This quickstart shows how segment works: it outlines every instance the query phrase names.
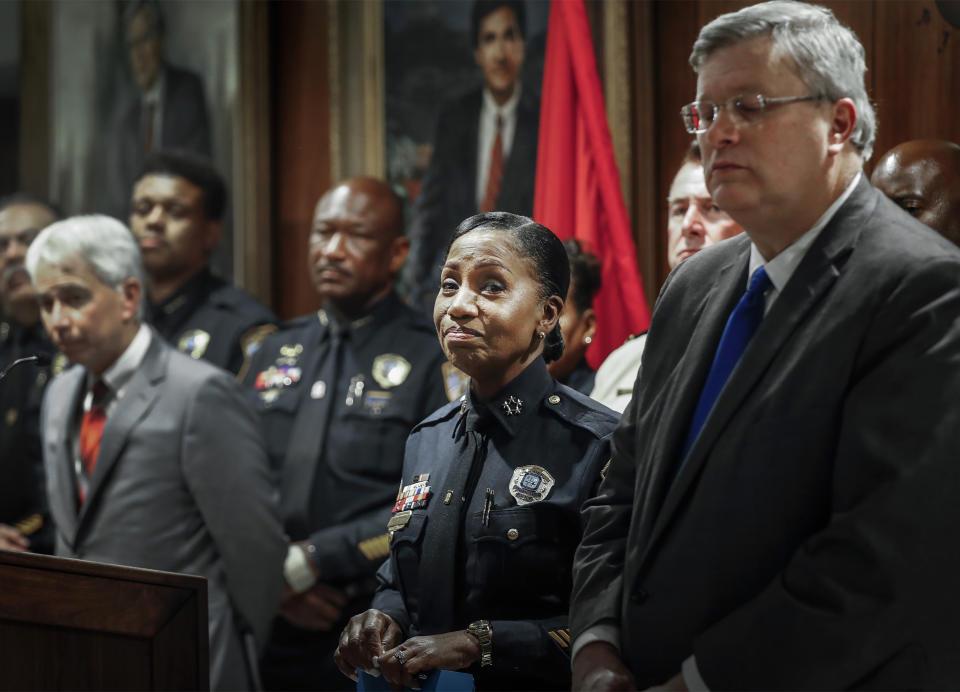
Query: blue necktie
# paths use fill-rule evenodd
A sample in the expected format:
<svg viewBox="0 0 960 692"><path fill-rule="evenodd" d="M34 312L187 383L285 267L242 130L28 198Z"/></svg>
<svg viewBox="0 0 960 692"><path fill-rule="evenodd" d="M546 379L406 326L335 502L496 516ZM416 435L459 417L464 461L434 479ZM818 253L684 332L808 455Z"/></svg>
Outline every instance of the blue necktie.
<svg viewBox="0 0 960 692"><path fill-rule="evenodd" d="M771 284L763 265L754 272L747 290L731 313L719 342L713 363L699 399L684 446L681 459L685 459L705 422L710 411L729 377L763 319L764 313L764 293Z"/></svg>

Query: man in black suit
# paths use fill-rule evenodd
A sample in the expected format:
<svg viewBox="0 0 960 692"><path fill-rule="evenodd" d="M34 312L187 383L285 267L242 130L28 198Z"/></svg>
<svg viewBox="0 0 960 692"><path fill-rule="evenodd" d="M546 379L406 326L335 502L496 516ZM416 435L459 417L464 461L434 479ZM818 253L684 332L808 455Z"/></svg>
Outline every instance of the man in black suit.
<svg viewBox="0 0 960 692"><path fill-rule="evenodd" d="M126 210L127 194L148 153L161 149L182 149L207 156L211 156L211 140L209 120L202 80L197 74L171 65L163 59L164 22L156 0L140 0L125 5L123 13L124 41L128 52L131 74L139 92L125 109L121 118L118 170L119 178L117 215L122 216Z"/></svg>
<svg viewBox="0 0 960 692"><path fill-rule="evenodd" d="M483 74L483 85L460 96L445 105L439 115L433 153L416 205L415 219L410 232L411 250L405 270L405 282L410 300L432 308L439 283L439 269L449 236L462 219L481 211L506 211L529 216L533 209L540 102L532 87L523 88L519 80L524 58L525 12L523 1L477 0L473 7L471 24L475 59Z"/></svg>
<svg viewBox="0 0 960 692"><path fill-rule="evenodd" d="M615 435L613 455L597 497L585 504L587 527L576 560L572 614L574 689L635 689L665 683L669 689L934 689L960 686L960 659L955 655L960 603L956 596L960 495L960 251L871 188L861 170L871 151L876 122L864 86L865 54L857 38L824 7L775 0L721 16L702 29L690 59L698 76L696 101L682 109L687 130L698 134L708 189L716 203L742 225L746 233L703 250L677 266L659 295L635 392Z"/></svg>

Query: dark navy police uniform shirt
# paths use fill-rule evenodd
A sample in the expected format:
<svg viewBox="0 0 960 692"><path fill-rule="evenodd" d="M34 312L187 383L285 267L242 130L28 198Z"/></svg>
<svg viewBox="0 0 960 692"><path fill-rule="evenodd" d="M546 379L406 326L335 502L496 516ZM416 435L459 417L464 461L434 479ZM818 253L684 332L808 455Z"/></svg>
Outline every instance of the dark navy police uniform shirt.
<svg viewBox="0 0 960 692"><path fill-rule="evenodd" d="M281 507L287 532L293 541L308 539L317 549L312 554L322 582L343 585L372 576L388 552L386 524L400 478L405 441L413 425L450 400L444 389L444 358L433 325L391 293L364 317L341 325L331 312L322 310L288 322L262 342L244 381L260 417L272 469L281 492Z"/></svg>
<svg viewBox="0 0 960 692"><path fill-rule="evenodd" d="M265 334L273 330L278 318L269 309L244 291L212 275L207 268L193 277L162 303L149 305L149 322L166 341L179 350L197 359L201 358L235 374L239 373L246 357L251 354Z"/></svg>
<svg viewBox="0 0 960 692"><path fill-rule="evenodd" d="M595 492L610 456L610 441L619 415L551 378L542 359L538 359L487 404L477 404L469 394L433 414L414 429L407 443L401 489L392 510L390 557L377 575L381 583L372 606L392 616L408 636L465 629L472 620L490 620L493 631L492 667L472 667L479 689L570 689L570 638L567 623L573 556L582 533L580 506Z"/></svg>

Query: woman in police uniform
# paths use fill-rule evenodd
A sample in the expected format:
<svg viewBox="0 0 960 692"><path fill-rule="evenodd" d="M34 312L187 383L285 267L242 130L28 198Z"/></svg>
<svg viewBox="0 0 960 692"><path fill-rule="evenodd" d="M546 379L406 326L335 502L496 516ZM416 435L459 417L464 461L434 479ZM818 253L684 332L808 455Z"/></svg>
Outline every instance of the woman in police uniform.
<svg viewBox="0 0 960 692"><path fill-rule="evenodd" d="M455 230L443 270L433 317L441 343L450 361L471 378L469 394L432 414L413 429L407 442L401 487L389 524L392 551L377 576L381 583L370 610L353 618L342 634L336 658L344 674L379 667L387 680L413 687L431 669L466 670L474 674L478 689L570 689L570 639L567 622L573 555L581 536L580 507L598 485L618 414L550 378L545 365L564 351L558 323L571 276L564 246L549 230L525 217L504 213L486 213L468 218Z"/></svg>

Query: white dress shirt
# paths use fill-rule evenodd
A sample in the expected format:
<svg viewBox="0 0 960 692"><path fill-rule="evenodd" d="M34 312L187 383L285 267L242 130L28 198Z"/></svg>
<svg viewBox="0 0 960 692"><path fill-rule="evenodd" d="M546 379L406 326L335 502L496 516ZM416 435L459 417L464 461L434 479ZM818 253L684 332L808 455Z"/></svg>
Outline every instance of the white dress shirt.
<svg viewBox="0 0 960 692"><path fill-rule="evenodd" d="M483 88L483 99L479 117L477 161L476 194L477 208L481 209L485 197L491 156L491 150L496 134L498 116L503 118L501 137L502 152L504 164L507 160L511 150L517 122L517 110L522 90L519 81L511 97L502 107L497 104L489 90Z"/></svg>

